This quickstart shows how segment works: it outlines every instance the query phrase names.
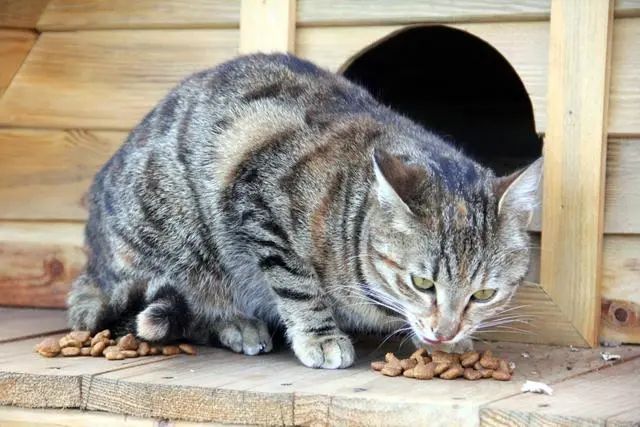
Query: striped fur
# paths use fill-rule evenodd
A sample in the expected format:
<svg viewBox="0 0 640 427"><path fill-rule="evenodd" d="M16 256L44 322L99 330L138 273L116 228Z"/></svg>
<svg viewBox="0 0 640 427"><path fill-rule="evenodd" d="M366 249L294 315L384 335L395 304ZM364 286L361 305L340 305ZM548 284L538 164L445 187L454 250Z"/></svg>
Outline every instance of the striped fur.
<svg viewBox="0 0 640 427"><path fill-rule="evenodd" d="M528 246L526 228L539 175L540 161L519 175L499 179L430 132L377 103L364 89L290 55L253 55L240 58L189 77L149 113L97 175L90 191L90 214L86 232L89 260L86 270L75 283L69 297L70 326L95 330L106 327L133 329L142 338L157 341L189 339L199 342L219 342L235 351L253 354L272 350L270 328L282 326L298 358L307 366L333 368L351 366L355 353L346 332L361 331L387 333L405 326L422 341L431 342L447 335L449 344L461 343L486 316L497 314L527 270ZM437 283L435 292L420 292L411 286L410 274L431 278ZM493 301L481 304L468 300L473 291L487 287L499 289Z"/></svg>

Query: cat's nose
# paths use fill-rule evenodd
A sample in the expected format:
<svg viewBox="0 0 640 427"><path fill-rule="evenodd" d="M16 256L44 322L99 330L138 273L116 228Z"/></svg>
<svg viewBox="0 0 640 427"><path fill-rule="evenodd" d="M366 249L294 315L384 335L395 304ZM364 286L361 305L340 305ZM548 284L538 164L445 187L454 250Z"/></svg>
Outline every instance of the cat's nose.
<svg viewBox="0 0 640 427"><path fill-rule="evenodd" d="M438 342L446 342L452 340L455 336L455 334L451 335L444 335L437 332L435 332L434 335L436 338Z"/></svg>

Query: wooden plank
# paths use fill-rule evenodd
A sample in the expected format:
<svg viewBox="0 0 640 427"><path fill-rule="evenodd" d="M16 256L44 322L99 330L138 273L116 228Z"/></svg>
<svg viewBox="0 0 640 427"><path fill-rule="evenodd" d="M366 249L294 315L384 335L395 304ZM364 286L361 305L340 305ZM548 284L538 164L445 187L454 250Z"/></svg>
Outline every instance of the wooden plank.
<svg viewBox="0 0 640 427"><path fill-rule="evenodd" d="M37 22L41 14L49 0L0 0L0 28L18 28L31 29L35 28Z"/></svg>
<svg viewBox="0 0 640 427"><path fill-rule="evenodd" d="M635 135L640 134L640 77L637 71L640 67L640 18L630 18L628 19L616 19L613 31L613 43L611 63L611 74L609 120L608 125L610 134Z"/></svg>
<svg viewBox="0 0 640 427"><path fill-rule="evenodd" d="M166 93L169 89L189 74L215 65L234 56L237 52L238 30L217 29L213 30L130 30L108 31L47 32L42 34L10 86L0 100L0 124L26 126L64 128L131 129Z"/></svg>
<svg viewBox="0 0 640 427"><path fill-rule="evenodd" d="M450 26L467 32L489 43L507 59L521 78L532 102L537 131L542 132L546 126L546 104L548 45L548 22L521 22L519 23L498 23L484 24L480 23L456 24ZM349 27L299 28L296 34L296 53L317 63L333 71L341 70L365 49L385 38L407 27L390 25L391 26ZM526 44L521 43L522 40L529 40Z"/></svg>
<svg viewBox="0 0 640 427"><path fill-rule="evenodd" d="M269 52L294 52L296 17L296 0L242 0L241 5L240 34L240 53Z"/></svg>
<svg viewBox="0 0 640 427"><path fill-rule="evenodd" d="M171 421L156 419L132 417L131 416L73 409L58 410L54 409L29 409L14 407L0 407L0 424L4 427L28 427L32 426L43 427L111 427L115 426L136 427L157 427L161 426L182 427L193 427L202 426L202 424L193 423L182 421ZM207 423L207 427L220 427L225 425Z"/></svg>
<svg viewBox="0 0 640 427"><path fill-rule="evenodd" d="M606 427L638 427L640 424L640 405L639 407L623 412L620 414L609 418L606 423Z"/></svg>
<svg viewBox="0 0 640 427"><path fill-rule="evenodd" d="M567 347L536 346L528 344L494 344L494 351L515 361L517 366L514 381L507 383L433 380L429 382L384 377L369 370L369 361L381 358L385 351L397 351L398 341L377 350L365 342L357 345L358 361L354 367L346 370L313 370L302 366L289 351L281 351L257 357L242 356L218 349L203 349L197 358L176 358L163 364L161 372L156 368L141 366L94 376L84 395L87 408L139 416L161 416L173 419L258 424L270 419L270 424L279 423L301 425L405 425L418 419L426 425L444 419L454 425L477 425L477 409L483 404L518 393L526 377L552 383L605 366L597 350L589 349L573 352ZM616 350L628 358L640 354L640 348L624 347ZM169 404L176 399L181 405Z"/></svg>
<svg viewBox="0 0 640 427"><path fill-rule="evenodd" d="M606 124L608 97L608 56L612 23L612 2L602 0L583 4L576 0L553 0L551 13L548 115L549 119L544 150L544 165L541 258L541 285L589 345L596 345L598 337L600 286L604 213L604 176L606 156Z"/></svg>
<svg viewBox="0 0 640 427"><path fill-rule="evenodd" d="M190 28L237 28L239 21L240 2L225 0L163 0L159 2L155 0L111 0L107 1L93 0L51 0L44 11L37 24L37 30L42 31L61 31L95 29Z"/></svg>
<svg viewBox="0 0 640 427"><path fill-rule="evenodd" d="M35 32L24 30L4 30L0 29L0 56L2 59L2 63L0 63L0 97L1 97L26 57L38 37Z"/></svg>
<svg viewBox="0 0 640 427"><path fill-rule="evenodd" d="M638 399L640 392L640 384L637 380L640 369L640 359L634 359L609 368L582 375L555 385L553 396L528 393L518 395L489 404L480 411L480 426L544 425L604 425L608 418L614 417L622 412L637 410L640 406ZM635 418L635 423L640 422L640 418Z"/></svg>
<svg viewBox="0 0 640 427"><path fill-rule="evenodd" d="M47 219L82 220L88 217L84 198L95 173L111 156L126 138L126 132L71 130L43 130L9 129L0 129L0 156L3 160L3 166L0 170L0 219Z"/></svg>
<svg viewBox="0 0 640 427"><path fill-rule="evenodd" d="M601 329L600 334L601 340L615 342L640 343L640 292L638 292L638 283L640 283L640 236L605 236L602 287Z"/></svg>
<svg viewBox="0 0 640 427"><path fill-rule="evenodd" d="M174 356L155 356L117 361L110 361L104 358L81 357L75 358L58 357L54 358L46 358L34 353L34 347L43 338L34 338L0 344L0 405L12 405L30 408L80 408L82 403L82 392L83 382L90 382L90 376L144 364L153 364L164 363ZM63 335L59 334L54 336L59 337Z"/></svg>
<svg viewBox="0 0 640 427"><path fill-rule="evenodd" d="M31 309L21 309L0 307L0 323L3 327L0 330L0 343L10 341L49 334L63 331L67 329L66 313L61 310Z"/></svg>
<svg viewBox="0 0 640 427"><path fill-rule="evenodd" d="M519 0L506 3L499 0L397 0L390 2L383 0L354 0L335 2L331 0L298 0L298 25L309 26L361 25L429 23L441 23L483 21L497 22L507 21L549 20L550 0ZM615 5L616 16L638 16L640 12L640 3L636 0L616 0Z"/></svg>
<svg viewBox="0 0 640 427"><path fill-rule="evenodd" d="M0 304L39 307L64 307L67 293L71 282L84 267L86 256L82 248L84 224L80 223L14 222L0 222Z"/></svg>

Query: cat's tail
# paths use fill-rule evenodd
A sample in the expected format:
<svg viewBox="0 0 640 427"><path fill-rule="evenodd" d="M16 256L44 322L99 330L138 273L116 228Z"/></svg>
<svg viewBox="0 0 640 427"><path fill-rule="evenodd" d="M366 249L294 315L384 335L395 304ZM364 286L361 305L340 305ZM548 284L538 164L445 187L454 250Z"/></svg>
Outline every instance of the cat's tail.
<svg viewBox="0 0 640 427"><path fill-rule="evenodd" d="M71 328L77 330L88 330L95 333L101 326L100 324L104 318L108 310L108 299L102 289L84 272L73 283L67 299L68 311L68 323Z"/></svg>
<svg viewBox="0 0 640 427"><path fill-rule="evenodd" d="M172 341L189 336L189 332L193 318L191 309L184 296L173 287L169 285L165 285L156 291L153 297L145 308L136 317L135 327L137 336L143 339L154 342L165 342Z"/></svg>

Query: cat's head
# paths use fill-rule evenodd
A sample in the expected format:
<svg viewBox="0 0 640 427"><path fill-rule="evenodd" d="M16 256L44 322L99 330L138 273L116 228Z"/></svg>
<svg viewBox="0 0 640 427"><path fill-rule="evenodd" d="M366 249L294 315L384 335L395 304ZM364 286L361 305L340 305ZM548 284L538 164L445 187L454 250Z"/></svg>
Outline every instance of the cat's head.
<svg viewBox="0 0 640 427"><path fill-rule="evenodd" d="M372 160L375 178L374 199L369 223L366 261L370 291L379 302L402 314L417 337L424 342L431 344L443 343L454 344L482 326L483 320L496 315L510 299L527 271L529 262L529 240L527 230L535 203L541 174L542 158L523 170L499 179L488 170L456 154L452 157L414 156L395 156L376 149Z"/></svg>

